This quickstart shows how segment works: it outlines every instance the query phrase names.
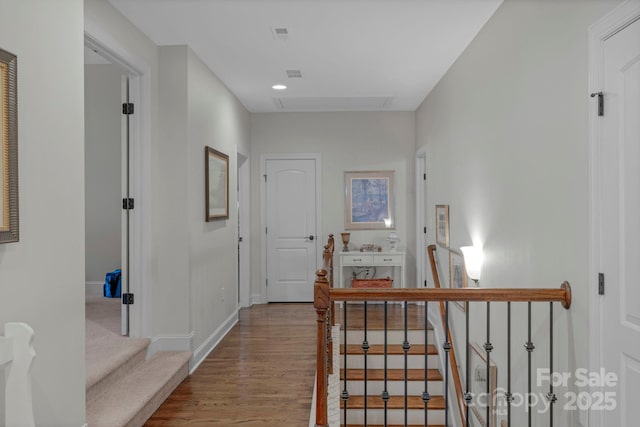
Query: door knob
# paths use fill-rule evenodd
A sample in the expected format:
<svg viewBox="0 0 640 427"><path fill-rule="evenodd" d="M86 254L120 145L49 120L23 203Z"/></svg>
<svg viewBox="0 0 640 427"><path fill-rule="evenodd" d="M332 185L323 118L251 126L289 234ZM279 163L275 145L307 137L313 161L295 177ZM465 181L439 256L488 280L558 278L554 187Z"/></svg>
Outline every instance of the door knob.
<svg viewBox="0 0 640 427"><path fill-rule="evenodd" d="M307 238L312 241L315 239L315 236L311 235Z"/></svg>

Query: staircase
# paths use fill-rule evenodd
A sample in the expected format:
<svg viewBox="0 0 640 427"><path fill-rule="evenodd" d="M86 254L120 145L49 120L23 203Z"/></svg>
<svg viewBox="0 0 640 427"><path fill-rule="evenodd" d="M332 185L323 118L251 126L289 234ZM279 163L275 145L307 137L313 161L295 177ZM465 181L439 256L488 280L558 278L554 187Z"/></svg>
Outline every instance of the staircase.
<svg viewBox="0 0 640 427"><path fill-rule="evenodd" d="M424 326L419 326L420 309L410 305L411 324L407 331L407 340L411 346L407 355L407 427L424 426L424 416L425 408L422 398L425 382L425 352L428 358L428 390L430 397L428 408L429 426L440 427L444 424L445 401L443 395L444 387L442 374L439 368L438 351L434 345L433 330L428 331L429 344L425 347ZM347 424L344 419L344 401L340 401L341 413L341 426L352 427L365 426L365 372L364 367L365 359L362 347L364 336L362 317L358 312L362 311L362 305L349 306L347 337L347 347L344 346L344 329L341 328L340 363L340 393L344 390L345 376L349 395L347 403ZM384 413L384 402L381 396L384 389L384 337L383 306L379 304L368 306L367 339L369 346L367 357L367 375L366 390L367 416L366 425L370 427L385 426ZM398 305L389 306L387 341L387 389L389 393L387 427L405 425L404 409L405 381L405 355L402 344L405 338L403 327L404 310ZM342 315L336 315L336 323L342 322ZM345 352L348 370L344 369Z"/></svg>
<svg viewBox="0 0 640 427"><path fill-rule="evenodd" d="M171 393L188 375L190 352L159 352L149 359L146 358L150 340L124 337L105 327L98 322L86 319L86 414L88 427L141 427L145 422Z"/></svg>

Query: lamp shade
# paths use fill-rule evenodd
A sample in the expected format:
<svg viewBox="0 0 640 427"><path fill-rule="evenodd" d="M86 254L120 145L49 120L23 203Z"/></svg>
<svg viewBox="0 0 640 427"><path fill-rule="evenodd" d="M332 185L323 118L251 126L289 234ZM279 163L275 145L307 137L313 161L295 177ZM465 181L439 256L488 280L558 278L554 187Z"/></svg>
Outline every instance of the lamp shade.
<svg viewBox="0 0 640 427"><path fill-rule="evenodd" d="M483 262L483 253L481 248L473 246L460 247L462 253L463 253L466 271L470 279L477 281L480 279L482 266Z"/></svg>

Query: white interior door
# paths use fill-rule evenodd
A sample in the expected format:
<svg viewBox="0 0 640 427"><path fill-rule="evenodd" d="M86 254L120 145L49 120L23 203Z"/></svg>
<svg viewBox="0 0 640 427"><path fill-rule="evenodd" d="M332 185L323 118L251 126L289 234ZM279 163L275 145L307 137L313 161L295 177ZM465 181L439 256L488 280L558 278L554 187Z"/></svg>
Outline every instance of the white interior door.
<svg viewBox="0 0 640 427"><path fill-rule="evenodd" d="M426 168L426 149L420 149L416 155L416 226L417 236L416 268L417 288L427 287L429 269L427 259L427 249L428 245L427 232L427 191ZM408 287L414 287L410 283Z"/></svg>
<svg viewBox="0 0 640 427"><path fill-rule="evenodd" d="M122 249L121 254L122 258L121 271L121 288L122 298L131 292L130 286L131 258L131 218L132 212L125 204L124 199L129 200L132 196L130 190L130 177L131 173L130 150L131 127L130 120L130 114L125 114L123 109L122 120L122 151L122 168L121 187L123 198L122 221ZM130 333L129 323L130 315L130 304L121 304L121 334L127 337ZM123 74L122 79L122 95L123 105L130 103L130 92L129 79L128 75Z"/></svg>
<svg viewBox="0 0 640 427"><path fill-rule="evenodd" d="M315 278L314 273L317 267L316 192L316 161L312 159L278 159L265 161L266 181L266 229L267 301L272 302L313 302L313 286Z"/></svg>
<svg viewBox="0 0 640 427"><path fill-rule="evenodd" d="M605 426L636 426L640 417L640 406L636 403L640 392L640 280L640 154L640 20L604 41L604 92L605 105L602 139L600 145L600 221L601 245L600 250L601 268L605 281L602 310L603 328L601 347L604 369L617 375L617 386L607 387L602 391L614 393L615 410L604 410Z"/></svg>

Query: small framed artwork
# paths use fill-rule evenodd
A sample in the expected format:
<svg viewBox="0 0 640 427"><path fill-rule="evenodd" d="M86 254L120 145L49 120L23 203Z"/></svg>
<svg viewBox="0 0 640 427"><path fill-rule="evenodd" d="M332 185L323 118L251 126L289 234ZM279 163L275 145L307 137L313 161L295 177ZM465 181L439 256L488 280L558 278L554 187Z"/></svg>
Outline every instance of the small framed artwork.
<svg viewBox="0 0 640 427"><path fill-rule="evenodd" d="M449 248L449 205L436 205L436 243L441 246Z"/></svg>
<svg viewBox="0 0 640 427"><path fill-rule="evenodd" d="M229 156L210 147L205 146L205 194L206 220L207 222L219 219L229 219Z"/></svg>
<svg viewBox="0 0 640 427"><path fill-rule="evenodd" d="M19 242L18 184L18 165L17 94L17 56L0 49L0 243Z"/></svg>
<svg viewBox="0 0 640 427"><path fill-rule="evenodd" d="M487 354L477 343L470 343L468 350L470 353L470 386L473 399L473 404L470 408L473 415L470 415L470 426L493 427L497 427L497 415L496 411L497 391L497 366L491 359L489 367L489 371L487 373ZM487 419L487 405L489 405L489 419ZM487 381L489 385L489 393L487 396Z"/></svg>
<svg viewBox="0 0 640 427"><path fill-rule="evenodd" d="M356 172L345 172L345 229L395 229L394 208L394 171L360 171Z"/></svg>
<svg viewBox="0 0 640 427"><path fill-rule="evenodd" d="M449 251L449 268L450 288L455 289L460 289L468 287L467 278L465 269L463 256L459 253L454 251ZM465 306L463 302L456 301L455 303L464 313L465 309Z"/></svg>

